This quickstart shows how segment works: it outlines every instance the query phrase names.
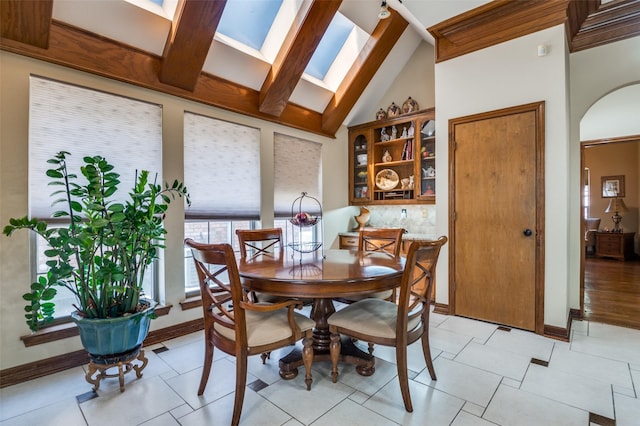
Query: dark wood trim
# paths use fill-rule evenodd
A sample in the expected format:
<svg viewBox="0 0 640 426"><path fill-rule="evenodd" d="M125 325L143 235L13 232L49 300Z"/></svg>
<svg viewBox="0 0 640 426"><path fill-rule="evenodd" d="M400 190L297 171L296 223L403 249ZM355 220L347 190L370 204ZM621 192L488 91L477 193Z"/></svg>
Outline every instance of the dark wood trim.
<svg viewBox="0 0 640 426"><path fill-rule="evenodd" d="M434 303L434 307L433 312L439 314L446 315L450 315L449 305L448 304L438 303Z"/></svg>
<svg viewBox="0 0 640 426"><path fill-rule="evenodd" d="M52 20L53 0L2 0L0 3L0 37L9 39L41 48L46 49L49 44L49 33Z"/></svg>
<svg viewBox="0 0 640 426"><path fill-rule="evenodd" d="M71 337L78 336L79 334L76 324L67 319L66 321L47 327L31 334L20 337L25 347L29 347L44 344ZM163 305L155 308L154 312L158 317L168 315L171 309L172 305Z"/></svg>
<svg viewBox="0 0 640 426"><path fill-rule="evenodd" d="M616 0L603 4L598 0L496 0L432 26L427 30L435 37L436 62L447 60L554 26L565 23L570 52L575 52L640 35L640 0Z"/></svg>
<svg viewBox="0 0 640 426"><path fill-rule="evenodd" d="M640 0L615 0L601 5L596 11L592 11L582 24L579 30L570 40L570 51L575 52L637 36L640 35ZM570 5L582 3L579 1L572 1Z"/></svg>
<svg viewBox="0 0 640 426"><path fill-rule="evenodd" d="M435 37L436 63L453 58L529 34L564 23L567 19L566 14L568 0L495 0L486 4L432 26L427 29Z"/></svg>
<svg viewBox="0 0 640 426"><path fill-rule="evenodd" d="M455 125L475 121L527 112L534 112L536 123L536 160L535 164L536 172L536 226L535 269L536 273L535 282L535 331L538 335L544 333L545 255L545 172L544 168L545 136L545 102L541 101L528 104L461 117L449 120L448 127L449 146L448 150L449 160L449 216L448 220L449 238L449 306L450 314L456 315L455 304L455 275L456 261L454 257L456 240L455 239L455 219L453 214L456 210L455 199L455 151L456 147L455 134Z"/></svg>
<svg viewBox="0 0 640 426"><path fill-rule="evenodd" d="M161 67L162 58L157 56L54 20L52 24L48 50L5 38L0 39L0 49L44 61L109 78L238 113L329 137L335 137L335 133L342 123L332 132L325 131L322 127L322 115L315 111L290 103L278 118L258 111L259 92L229 81L203 72L193 92L163 83L158 79L158 71Z"/></svg>
<svg viewBox="0 0 640 426"><path fill-rule="evenodd" d="M396 11L390 8L391 15L389 18L380 20L368 40L365 46L338 88L325 109L322 116L322 128L326 133L335 134L369 83L408 25L407 21Z"/></svg>
<svg viewBox="0 0 640 426"><path fill-rule="evenodd" d="M87 364L89 360L87 352L84 349L72 352L6 369L0 371L0 388L2 388L69 369ZM203 329L203 323L202 319L197 319L150 332L144 342L145 347L184 335L199 331Z"/></svg>
<svg viewBox="0 0 640 426"><path fill-rule="evenodd" d="M264 82L260 91L259 106L260 111L277 117L282 113L324 34L338 10L342 0L306 0L301 7L297 17L277 55L267 77Z"/></svg>
<svg viewBox="0 0 640 426"><path fill-rule="evenodd" d="M162 64L159 74L159 80L163 83L187 90L193 91L201 72L210 49L221 17L226 4L226 0L209 1L191 0L182 0L178 4L174 21L168 35L164 48Z"/></svg>
<svg viewBox="0 0 640 426"><path fill-rule="evenodd" d="M543 336L563 341L568 342L570 341L570 333L572 325L572 321L574 318L578 320L581 319L581 312L577 309L570 309L566 328L548 325L544 324L544 331Z"/></svg>

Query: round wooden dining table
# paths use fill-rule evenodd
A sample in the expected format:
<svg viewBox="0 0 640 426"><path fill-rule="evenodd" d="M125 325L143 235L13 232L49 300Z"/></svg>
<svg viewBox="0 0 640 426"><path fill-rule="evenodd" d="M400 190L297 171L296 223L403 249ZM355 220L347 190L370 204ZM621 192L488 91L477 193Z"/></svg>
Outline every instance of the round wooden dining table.
<svg viewBox="0 0 640 426"><path fill-rule="evenodd" d="M395 288L399 285L405 262L404 257L393 257L385 253L356 251L352 250L329 250L310 253L300 253L287 249L282 256L261 256L251 259L239 261L239 272L246 290L299 299L313 299L313 304L310 317L316 322L313 334L314 361L330 361L329 347L330 341L327 318L336 311L332 299L348 296L368 294ZM374 373L374 357L356 347L350 339L343 337L340 361L356 365L357 372L365 377ZM303 364L300 349L296 347L293 351L280 360L280 376L285 379L291 379L297 376L297 368Z"/></svg>

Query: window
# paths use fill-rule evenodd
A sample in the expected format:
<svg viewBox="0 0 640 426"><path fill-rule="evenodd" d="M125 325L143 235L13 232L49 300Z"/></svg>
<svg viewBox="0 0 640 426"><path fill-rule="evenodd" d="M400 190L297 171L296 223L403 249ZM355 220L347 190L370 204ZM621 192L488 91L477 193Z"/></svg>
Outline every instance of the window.
<svg viewBox="0 0 640 426"><path fill-rule="evenodd" d="M189 190L192 204L186 211L185 238L191 238L200 242L233 244L234 250L239 251L235 229L254 229L260 213L260 133L258 129L190 113L184 113L184 139L185 183ZM185 249L185 293L188 297L200 291L190 250Z"/></svg>
<svg viewBox="0 0 640 426"><path fill-rule="evenodd" d="M145 169L157 174L157 179L161 182L162 146L162 108L158 105L43 78L32 75L30 79L29 149L29 193L30 215L47 221L55 211L50 194L54 190L49 186L46 171L49 167L47 160L62 150L71 152L68 162L70 169L78 170L84 156L100 155L108 159L120 176L120 188L132 187L136 170ZM67 300L75 297L69 292L60 287L55 299L57 311L56 317L67 316L73 308ZM36 238L34 243L35 275L46 274L43 240ZM157 265L153 265L154 271L147 271L145 291L147 297L153 298L155 294L155 277Z"/></svg>
<svg viewBox="0 0 640 426"><path fill-rule="evenodd" d="M235 233L236 229L254 229L256 226L256 221L244 220L246 221L217 220L213 221L189 221L185 222L185 238L190 238L198 242L205 243L230 243L233 247L234 251L239 252L239 246L237 237ZM190 249L185 247L184 251L185 261L185 293L187 297L195 295L199 293L199 287L197 274Z"/></svg>
<svg viewBox="0 0 640 426"><path fill-rule="evenodd" d="M584 168L583 173L583 216L585 219L589 217L590 203L590 168Z"/></svg>

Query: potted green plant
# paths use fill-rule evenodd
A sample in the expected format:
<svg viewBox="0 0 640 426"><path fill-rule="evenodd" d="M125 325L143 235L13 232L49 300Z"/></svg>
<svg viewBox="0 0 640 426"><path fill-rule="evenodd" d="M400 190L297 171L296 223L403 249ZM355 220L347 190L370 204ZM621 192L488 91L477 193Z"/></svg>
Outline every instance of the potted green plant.
<svg viewBox="0 0 640 426"><path fill-rule="evenodd" d="M12 218L3 231L7 236L20 229L28 229L40 235L50 247L46 250L48 273L31 284L29 292L22 296L27 302L25 315L28 326L33 332L52 321L55 310L53 300L59 287L65 287L75 295L77 300L76 312L71 316L78 326L83 345L90 355L107 355L123 353L134 348L129 345L140 345L146 336L155 303L141 297L145 271L163 247L165 231L163 224L164 215L172 199L183 197L190 203L188 191L184 184L175 180L172 185L150 182L148 170L136 173L135 183L124 203L113 200L118 193L119 175L105 158L100 156L84 157L80 172L87 181L78 184L78 176L68 169L67 162L68 152L62 151L47 161L54 166L46 172L56 190L53 194L64 208L54 213L54 217L68 219L69 225L62 227L51 227L44 221L28 217ZM112 328L111 323L121 318L130 319L136 329L129 331L116 328L106 332L112 337L125 338L125 342L105 342L105 337L94 337L93 330L83 331L82 323L89 323L89 328L102 324Z"/></svg>

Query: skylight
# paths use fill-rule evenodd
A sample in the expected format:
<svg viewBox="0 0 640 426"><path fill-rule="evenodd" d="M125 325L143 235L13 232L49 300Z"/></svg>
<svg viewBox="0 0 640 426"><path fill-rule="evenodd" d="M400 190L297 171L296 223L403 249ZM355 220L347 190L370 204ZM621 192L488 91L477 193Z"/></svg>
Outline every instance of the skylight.
<svg viewBox="0 0 640 426"><path fill-rule="evenodd" d="M259 51L261 50L268 33L282 4L283 0L228 0L224 9L217 31L222 34Z"/></svg>
<svg viewBox="0 0 640 426"><path fill-rule="evenodd" d="M340 13L337 13L332 21L318 46L305 70L306 73L320 80L324 80L329 69L355 26L356 25Z"/></svg>

